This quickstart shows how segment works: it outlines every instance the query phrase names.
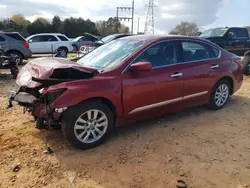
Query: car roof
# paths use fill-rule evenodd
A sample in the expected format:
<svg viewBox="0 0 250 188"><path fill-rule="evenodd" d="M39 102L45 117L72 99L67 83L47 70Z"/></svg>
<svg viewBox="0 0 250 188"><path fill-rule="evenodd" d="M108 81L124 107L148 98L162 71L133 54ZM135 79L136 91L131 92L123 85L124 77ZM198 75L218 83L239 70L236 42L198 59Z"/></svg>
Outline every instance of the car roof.
<svg viewBox="0 0 250 188"><path fill-rule="evenodd" d="M31 36L40 35L65 35L61 33L37 33L39 34L34 34Z"/></svg>
<svg viewBox="0 0 250 188"><path fill-rule="evenodd" d="M10 32L0 31L0 34L7 34L5 33L10 34L19 34L19 32Z"/></svg>
<svg viewBox="0 0 250 188"><path fill-rule="evenodd" d="M113 34L107 36L132 36L134 34L122 33L116 33L118 34Z"/></svg>
<svg viewBox="0 0 250 188"><path fill-rule="evenodd" d="M182 40L189 39L198 40L200 41L209 42L209 41L198 36L191 36L175 35L131 35L133 36L129 36L118 39L121 40L142 40L148 42L158 41L163 40L169 40L174 39L179 40L177 39Z"/></svg>

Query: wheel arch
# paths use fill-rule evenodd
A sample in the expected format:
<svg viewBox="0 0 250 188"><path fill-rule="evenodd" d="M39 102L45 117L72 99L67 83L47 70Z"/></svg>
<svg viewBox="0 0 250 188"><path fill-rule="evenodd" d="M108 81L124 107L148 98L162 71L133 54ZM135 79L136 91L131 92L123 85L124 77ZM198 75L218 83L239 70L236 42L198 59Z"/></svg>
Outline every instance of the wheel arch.
<svg viewBox="0 0 250 188"><path fill-rule="evenodd" d="M69 51L68 47L64 46L61 46L56 49L58 49L62 48L60 49L66 49L68 53Z"/></svg>
<svg viewBox="0 0 250 188"><path fill-rule="evenodd" d="M18 52L22 57L23 59L24 57L24 56L22 52L18 50L14 49L10 49L5 53L8 54L12 52Z"/></svg>
<svg viewBox="0 0 250 188"><path fill-rule="evenodd" d="M232 77L230 76L224 76L222 77L221 77L217 80L215 84L224 79L228 81L230 85L230 95L232 95L234 90L234 81Z"/></svg>
<svg viewBox="0 0 250 188"><path fill-rule="evenodd" d="M117 115L117 109L115 105L114 105L112 101L104 97L91 97L93 98L89 98L82 101L80 103L90 102L92 101L94 102L99 101L104 104L108 106L113 113L116 119Z"/></svg>

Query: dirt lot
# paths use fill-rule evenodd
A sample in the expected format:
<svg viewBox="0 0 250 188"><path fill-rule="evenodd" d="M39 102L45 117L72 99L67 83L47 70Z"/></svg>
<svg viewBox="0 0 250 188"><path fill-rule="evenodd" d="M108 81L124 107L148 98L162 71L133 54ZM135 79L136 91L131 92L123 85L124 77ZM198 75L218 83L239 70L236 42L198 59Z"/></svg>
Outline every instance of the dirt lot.
<svg viewBox="0 0 250 188"><path fill-rule="evenodd" d="M4 76L0 76L0 187L14 187L21 188L33 187L37 188L44 187L119 188L167 188L176 187L176 180L181 179L187 183L189 188L234 188L246 187L250 186L250 117L249 113L250 99L250 79L246 78L242 88L230 101L226 108L215 112L207 110L202 107L193 108L164 117L142 122L124 127L117 130L106 144L90 150L82 151L71 148L65 141L60 131L53 131L49 136L49 144L54 152L53 154L44 154L44 137L48 131L40 131L35 129L33 119L27 114L22 114L22 109L16 106L11 109L6 109L7 103L6 92L16 87L14 81L8 79Z"/></svg>

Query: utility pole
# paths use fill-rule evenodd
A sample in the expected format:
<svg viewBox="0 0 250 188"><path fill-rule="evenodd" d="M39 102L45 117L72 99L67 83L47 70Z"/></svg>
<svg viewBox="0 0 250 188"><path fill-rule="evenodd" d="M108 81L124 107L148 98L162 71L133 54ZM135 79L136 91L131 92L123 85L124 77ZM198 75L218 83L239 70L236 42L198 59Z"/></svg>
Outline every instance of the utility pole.
<svg viewBox="0 0 250 188"><path fill-rule="evenodd" d="M137 27L137 35L139 33L139 29L140 25L139 26L140 20L139 16L138 18Z"/></svg>
<svg viewBox="0 0 250 188"><path fill-rule="evenodd" d="M144 31L145 34L154 34L154 7L156 7L154 3L154 0L149 0L149 3L145 6L148 7L147 15L146 20Z"/></svg>
<svg viewBox="0 0 250 188"><path fill-rule="evenodd" d="M134 0L132 0L132 6L130 7L117 7L117 11L116 20L117 18L116 27L117 34L118 32L119 20L122 20L120 21L124 20L124 21L128 20L128 21L132 20L131 31L131 33L133 33L134 21ZM120 17L119 15L119 11L123 11L123 10L127 11L126 10L133 12L132 13L131 17Z"/></svg>

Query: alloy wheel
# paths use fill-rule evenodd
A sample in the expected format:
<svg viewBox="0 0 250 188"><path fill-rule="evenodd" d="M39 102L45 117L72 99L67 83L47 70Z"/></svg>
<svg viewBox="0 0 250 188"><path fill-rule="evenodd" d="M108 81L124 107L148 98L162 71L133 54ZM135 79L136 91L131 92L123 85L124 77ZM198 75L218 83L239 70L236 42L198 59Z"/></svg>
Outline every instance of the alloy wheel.
<svg viewBox="0 0 250 188"><path fill-rule="evenodd" d="M77 119L75 124L74 127L74 133L77 139L83 143L93 143L97 141L101 138L102 138L106 131L108 126L108 119L106 115L100 110L96 109L92 109L85 112Z"/></svg>
<svg viewBox="0 0 250 188"><path fill-rule="evenodd" d="M225 84L221 84L223 85L220 85L217 89L215 93L215 104L220 107L221 106L223 106L226 102L229 96L229 87Z"/></svg>

